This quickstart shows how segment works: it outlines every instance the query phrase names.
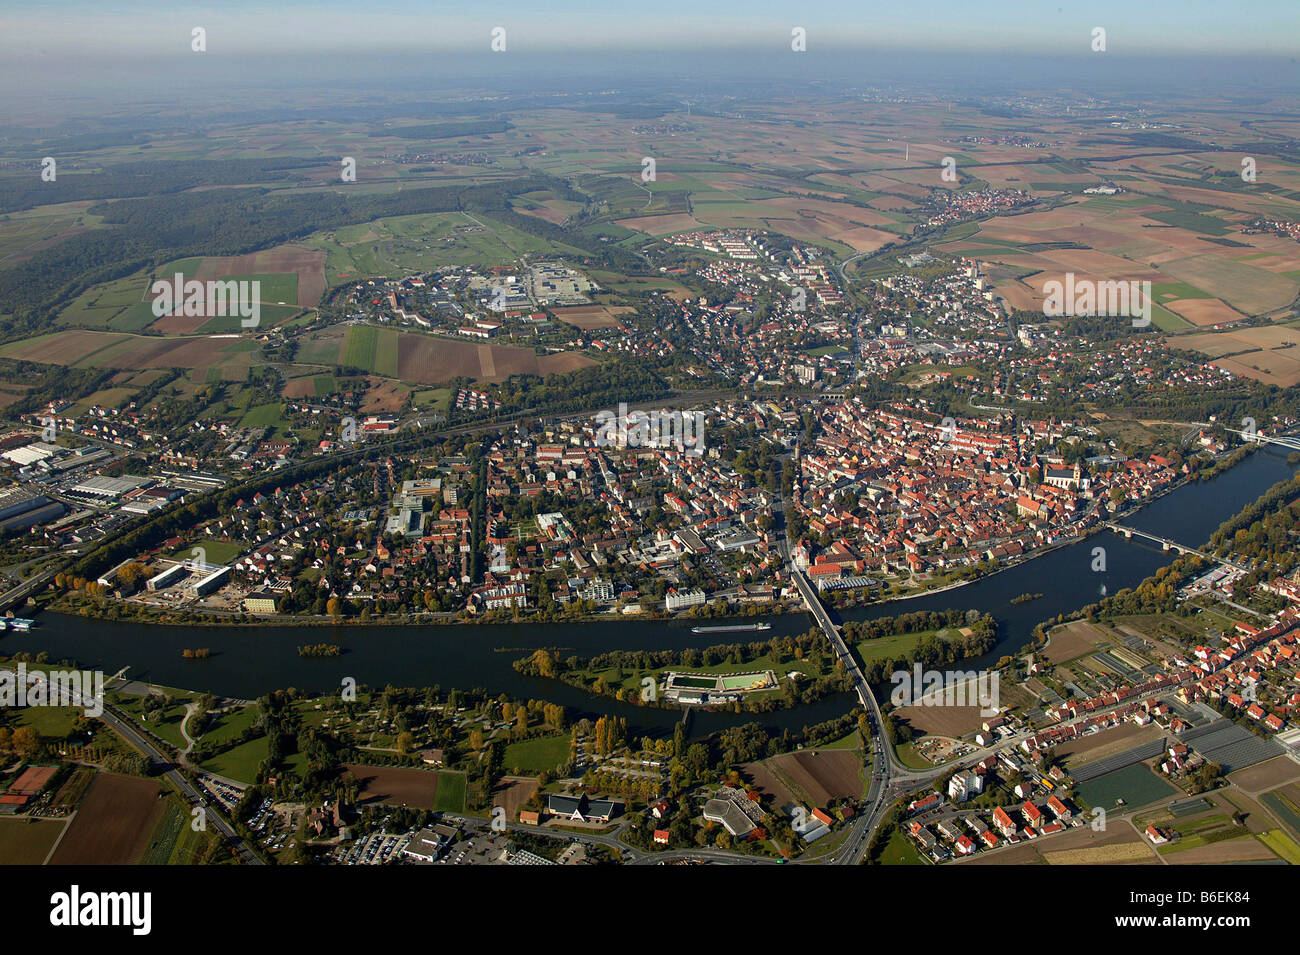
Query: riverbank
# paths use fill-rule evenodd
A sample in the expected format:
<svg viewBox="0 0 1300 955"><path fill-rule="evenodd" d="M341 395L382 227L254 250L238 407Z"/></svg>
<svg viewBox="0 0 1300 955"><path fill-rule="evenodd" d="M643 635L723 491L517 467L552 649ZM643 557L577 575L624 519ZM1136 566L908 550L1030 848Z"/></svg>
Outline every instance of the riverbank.
<svg viewBox="0 0 1300 955"><path fill-rule="evenodd" d="M756 622L763 618L804 612L801 606L786 607L780 603L766 608L759 614L690 615L656 616L648 614L623 614L615 611L593 614L576 614L557 617L546 617L525 614L518 618L464 617L458 612L432 612L363 618L359 616L337 617L326 615L281 615L242 613L210 610L204 611L188 611L183 615L166 609L132 605L130 614L120 615L93 612L84 605L61 603L63 597L56 597L36 609L92 620L138 623L150 626L192 626L222 628L273 627L314 627L327 626L348 628L393 627L415 627L496 626L510 624L570 624L585 625L622 620L700 625L709 622L725 623L729 621ZM106 606L117 607L121 604L113 603Z"/></svg>
<svg viewBox="0 0 1300 955"><path fill-rule="evenodd" d="M130 603L112 602L103 604L104 611L117 607L129 611L129 616L115 616L79 601L94 599L78 595L62 595L50 601L51 609L93 620L126 620L151 625L242 627L277 626L301 627L338 626L390 627L475 625L569 623L582 625L626 618L613 612L566 615L558 619L527 615L509 619L464 616L462 611L412 614L344 617L257 614L209 609L179 610ZM996 569L938 587L893 596L878 603L855 603L844 610L881 606L938 595L979 582L1024 565L1059 548L1071 546L1104 528L1094 525L1047 545L1036 546L1017 559L999 565ZM1258 446L1239 448L1224 457L1241 456L1239 461L1208 478L1194 480L1188 475L1128 508L1113 514L1107 519L1118 522L1140 513L1167 496L1186 487L1212 481L1249 459ZM658 617L639 613L626 616L641 620L754 620L759 614L689 615ZM763 617L803 611L801 606L788 608L779 603L763 610Z"/></svg>
<svg viewBox="0 0 1300 955"><path fill-rule="evenodd" d="M540 647L563 647L579 658L617 649L677 649L702 646L701 638L689 631L701 618L660 619L599 617L583 622L485 622L462 630L445 625L369 626L319 621L310 641L304 640L302 627L285 621L248 626L183 626L94 619L46 609L32 632L0 634L0 655L46 653L49 660L71 659L109 673L128 666L132 677L167 686L184 686L246 700L283 687L336 692L344 678L371 685L484 687L519 698L545 698L575 711L627 716L630 726L671 731L678 714L619 703L552 682L526 678L511 667L512 659ZM1096 571L1090 538L1038 552L1032 559L956 587L841 611L844 620L867 619L920 610L976 609L992 615L999 624L999 642L985 658L967 661L975 669L1024 647L1038 624L1095 602L1103 586L1110 595L1139 583L1170 562L1173 555L1145 542L1114 535L1106 540L1107 568ZM1267 448L1209 482L1191 484L1145 508L1140 527L1186 543L1206 540L1221 524L1296 470L1285 463L1286 450ZM818 722L852 707L851 697L833 698L777 714L730 715L700 711L693 716L693 732L705 733L754 718L777 730ZM739 618L744 622L768 621L773 627L764 636L792 635L808 630L808 617L802 612ZM339 643L345 651L338 659L300 659L296 647L306 642ZM182 660L183 648L212 647L208 660ZM1044 598L1017 605L1010 602L1022 593L1046 591Z"/></svg>
<svg viewBox="0 0 1300 955"><path fill-rule="evenodd" d="M916 592L894 597L880 603L859 605L861 607L883 607L896 602L930 597L985 581L1005 572L1021 567L1058 549L1076 545L1099 533L1110 531L1099 523L1082 529L1079 534L1033 549L1019 559L1005 563L994 570L936 588L920 590ZM1141 514L1163 498L1182 489L1201 485L1227 473L1230 468L1208 477L1196 479L1186 476L1133 506L1117 512L1105 519L1113 523L1119 523L1128 518ZM1248 454L1230 467L1236 467L1249 458ZM1252 447L1248 450L1252 452L1257 449ZM1199 541L1195 546L1202 546Z"/></svg>

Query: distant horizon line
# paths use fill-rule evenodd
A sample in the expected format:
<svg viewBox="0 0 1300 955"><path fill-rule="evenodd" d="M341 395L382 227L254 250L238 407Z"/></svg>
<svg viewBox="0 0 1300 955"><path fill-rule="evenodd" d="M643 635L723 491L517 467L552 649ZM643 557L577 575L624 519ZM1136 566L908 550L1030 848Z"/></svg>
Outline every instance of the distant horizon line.
<svg viewBox="0 0 1300 955"><path fill-rule="evenodd" d="M340 54L360 59L382 53L388 56L424 56L432 53L477 59L500 59L581 54L612 58L632 54L678 56L720 53L815 59L823 55L841 56L858 54L960 56L972 59L999 59L1010 54L1026 60L1059 60L1063 58L1100 63L1109 60L1142 61L1159 60L1259 60L1294 64L1300 72L1300 45L1289 51L1242 49L1233 50L1186 48L1128 50L1118 49L1098 53L1085 49L1036 49L1018 45L972 49L963 47L886 44L847 44L823 41L798 54L781 46L742 42L689 45L626 45L613 49L608 43L549 45L494 52L484 43L481 49L461 44L440 46L382 45L363 47L352 45L327 46L293 50L271 47L242 47L225 53L217 46L199 55L182 47L166 52L138 46L75 50L89 59L111 61L149 51L155 59L182 60L201 55L216 60L274 55L277 61ZM66 54L69 50L7 49L0 43L0 54L7 59L41 60L56 52Z"/></svg>

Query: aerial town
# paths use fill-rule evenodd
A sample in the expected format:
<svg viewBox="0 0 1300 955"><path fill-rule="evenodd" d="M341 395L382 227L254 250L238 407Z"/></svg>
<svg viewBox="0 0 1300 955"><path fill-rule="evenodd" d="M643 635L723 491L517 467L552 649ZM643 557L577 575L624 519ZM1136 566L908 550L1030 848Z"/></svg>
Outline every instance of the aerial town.
<svg viewBox="0 0 1300 955"><path fill-rule="evenodd" d="M15 11L0 188L0 865L25 867L15 898L42 926L193 939L195 898L234 899L231 927L274 915L276 942L338 891L371 911L422 911L435 873L459 866L865 866L879 911L917 918L945 879L945 916L988 920L988 866L1055 866L1045 885L1088 906L1031 905L1011 922L1028 930L1247 929L1286 917L1273 867L1300 865L1300 179L1293 13L1270 1L1231 31L1208 9L1047 16L995 2L924 22L900 15L867 28L840 11L671 10L649 18L567 8L428 14L406 0L365 14L325 1L198 12L149 3L79 16Z"/></svg>

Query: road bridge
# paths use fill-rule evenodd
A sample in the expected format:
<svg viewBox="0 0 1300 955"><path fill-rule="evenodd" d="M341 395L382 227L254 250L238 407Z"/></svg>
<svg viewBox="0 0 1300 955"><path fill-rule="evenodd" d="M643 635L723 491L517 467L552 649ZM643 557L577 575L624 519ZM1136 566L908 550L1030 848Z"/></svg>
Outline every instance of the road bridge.
<svg viewBox="0 0 1300 955"><path fill-rule="evenodd" d="M1250 432L1242 431L1224 427L1225 432L1239 436L1246 443L1267 443L1287 448L1293 450L1300 450L1300 438L1287 436L1271 436L1258 431Z"/></svg>
<svg viewBox="0 0 1300 955"><path fill-rule="evenodd" d="M1113 522L1103 521L1101 525L1112 531L1121 535L1127 539L1131 539L1135 536L1161 545L1163 550L1176 552L1180 554L1194 554L1207 560L1237 569L1246 572L1250 572L1250 568L1238 563L1164 537Z"/></svg>

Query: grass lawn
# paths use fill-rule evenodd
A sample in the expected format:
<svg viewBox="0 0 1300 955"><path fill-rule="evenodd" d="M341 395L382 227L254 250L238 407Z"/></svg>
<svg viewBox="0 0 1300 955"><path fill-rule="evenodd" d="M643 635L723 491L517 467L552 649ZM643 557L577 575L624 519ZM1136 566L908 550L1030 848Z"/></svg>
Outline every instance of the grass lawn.
<svg viewBox="0 0 1300 955"><path fill-rule="evenodd" d="M1282 831L1274 829L1256 837L1280 857L1287 861L1291 865L1300 865L1300 846Z"/></svg>
<svg viewBox="0 0 1300 955"><path fill-rule="evenodd" d="M249 407L239 424L239 428L266 427L279 427L283 418L282 406L278 403L268 403L261 405Z"/></svg>
<svg viewBox="0 0 1300 955"><path fill-rule="evenodd" d="M438 775L438 782L435 797L435 811L465 812L467 778L464 773L451 771L440 771Z"/></svg>
<svg viewBox="0 0 1300 955"><path fill-rule="evenodd" d="M191 559L195 556L192 552L196 546L202 548L206 562L217 565L227 565L240 556L247 547L242 543L216 539L201 539L198 543L180 548L169 555L172 559L182 560Z"/></svg>
<svg viewBox="0 0 1300 955"><path fill-rule="evenodd" d="M269 743L267 737L258 737L227 751L221 753L202 764L204 768L213 773L230 778L243 783L251 784L255 782L259 766L269 753Z"/></svg>
<svg viewBox="0 0 1300 955"><path fill-rule="evenodd" d="M822 666L814 667L806 656L804 659L766 654L744 663L734 663L726 662L709 666L674 666L645 670L623 667L620 681L618 668L582 672L582 676L591 684L598 676L610 687L622 687L639 691L643 685L642 680L647 677L654 677L657 682L669 671L715 675L737 673L747 673L770 670L775 673L779 688L744 694L746 698L760 699L781 696L779 687L789 672L796 671L811 679L827 675L834 664L832 655L828 652L822 655Z"/></svg>
<svg viewBox="0 0 1300 955"><path fill-rule="evenodd" d="M222 713L210 718L200 739L208 745L219 744L237 737L243 730L253 725L257 718L258 708L254 704L234 710ZM194 727L190 733L194 735Z"/></svg>
<svg viewBox="0 0 1300 955"><path fill-rule="evenodd" d="M57 839L67 820L50 821L36 820L29 817L15 818L0 818L0 865L41 865Z"/></svg>
<svg viewBox="0 0 1300 955"><path fill-rule="evenodd" d="M16 725L32 727L43 737L65 738L72 732L77 717L85 713L81 708L67 707L27 706L14 709Z"/></svg>
<svg viewBox="0 0 1300 955"><path fill-rule="evenodd" d="M913 843L905 836L900 828L894 828L891 833L891 837L881 853L880 862L884 865L921 865L925 864L919 855Z"/></svg>
<svg viewBox="0 0 1300 955"><path fill-rule="evenodd" d="M570 738L566 732L552 736L539 737L508 745L504 756L504 767L511 772L518 770L520 775L554 769L568 760Z"/></svg>
<svg viewBox="0 0 1300 955"><path fill-rule="evenodd" d="M112 701L118 709L130 715L132 722L151 732L179 749L184 749L185 743L180 728L185 712L185 704L190 698L189 694L178 700L162 712L161 721L145 720L140 719L144 714L143 697L126 694L115 694Z"/></svg>
<svg viewBox="0 0 1300 955"><path fill-rule="evenodd" d="M922 770L934 768L934 764L920 756L916 751L914 745L909 742L895 748L896 755L902 763L910 768Z"/></svg>
<svg viewBox="0 0 1300 955"><path fill-rule="evenodd" d="M862 748L862 742L858 731L854 730L845 736L831 743L817 746L817 750L858 750Z"/></svg>
<svg viewBox="0 0 1300 955"><path fill-rule="evenodd" d="M451 388L436 388L417 392L413 397L413 403L418 409L431 411L435 413L446 413L449 409L453 394Z"/></svg>
<svg viewBox="0 0 1300 955"><path fill-rule="evenodd" d="M853 646L863 664L867 665L876 660L888 660L900 656L907 656L916 645L924 638L932 636L939 631L933 630L912 633L894 634L875 639L858 641Z"/></svg>

